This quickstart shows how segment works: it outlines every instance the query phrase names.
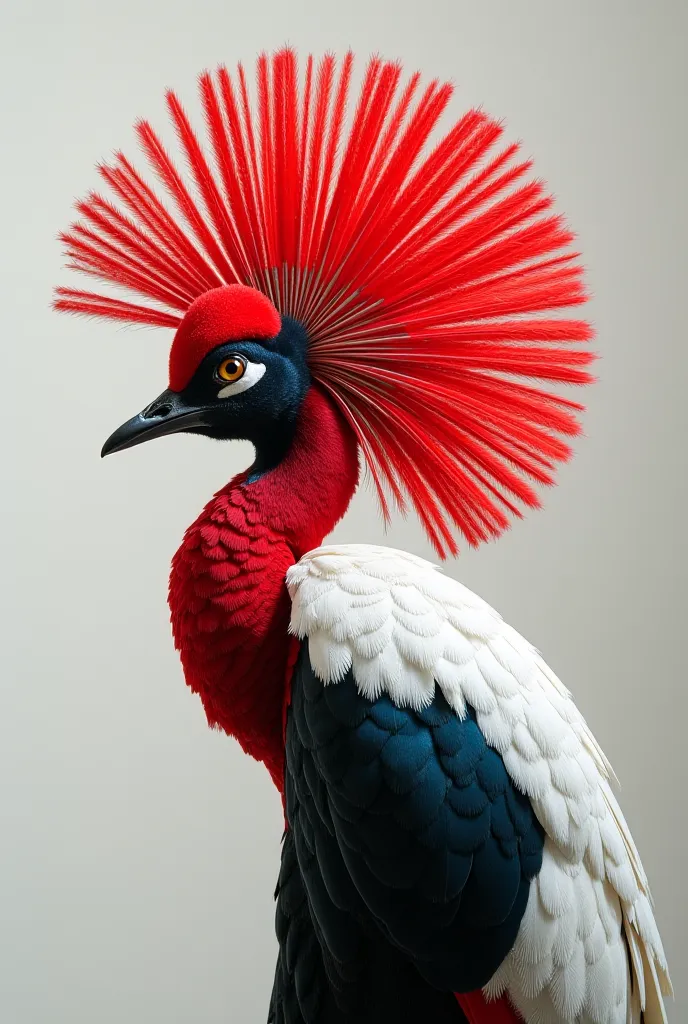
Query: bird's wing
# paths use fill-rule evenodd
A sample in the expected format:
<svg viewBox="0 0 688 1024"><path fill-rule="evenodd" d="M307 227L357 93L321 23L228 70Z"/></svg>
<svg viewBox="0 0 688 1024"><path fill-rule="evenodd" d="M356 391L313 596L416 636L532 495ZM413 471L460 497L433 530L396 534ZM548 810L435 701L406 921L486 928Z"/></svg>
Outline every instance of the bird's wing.
<svg viewBox="0 0 688 1024"><path fill-rule="evenodd" d="M567 690L533 647L477 596L421 558L387 548L347 545L313 550L288 571L287 582L292 600L292 631L307 640L311 667L321 685L342 682L350 671L359 694L372 701L385 696L396 706L420 712L432 704L437 688L460 722L474 716L483 738L501 759L517 790L526 795L546 835L541 867L531 886L516 941L485 989L490 997L506 992L527 1021L549 1024L577 1021L594 1024L636 1024L644 1011L644 1024L663 1024L666 1020L662 996L671 992L666 961L653 915L647 879L628 828L610 786L611 768Z"/></svg>
<svg viewBox="0 0 688 1024"><path fill-rule="evenodd" d="M287 721L285 788L287 815L308 897L324 945L337 963L349 965L343 974L350 975L363 937L357 937L354 923L378 921L387 944L415 964L427 987L447 993L473 991L488 983L514 944L528 901L530 883L541 866L544 836L527 798L516 791L498 754L489 749L471 713L460 721L440 693L430 705L420 710L398 707L385 695L373 701L359 693L350 670L338 684L326 687L314 674L305 645L294 670ZM373 988L384 984L392 962L376 972Z"/></svg>
<svg viewBox="0 0 688 1024"><path fill-rule="evenodd" d="M441 991L429 985L402 954L389 943L379 930L364 927L354 914L345 912L346 891L337 891L337 882L320 869L318 858L325 859L331 870L335 862L323 848L324 826L316 846L308 826L308 812L291 790L290 807L293 824L285 833L276 896L276 930L279 946L268 1024L379 1024L386 1021L440 1024L469 1024L451 991ZM339 900L337 906L324 884L324 876Z"/></svg>

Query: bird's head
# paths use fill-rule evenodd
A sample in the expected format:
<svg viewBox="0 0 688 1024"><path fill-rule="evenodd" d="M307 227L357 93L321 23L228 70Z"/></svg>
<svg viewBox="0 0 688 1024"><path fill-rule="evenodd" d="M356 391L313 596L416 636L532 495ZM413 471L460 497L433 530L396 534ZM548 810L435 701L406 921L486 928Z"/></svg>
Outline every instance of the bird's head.
<svg viewBox="0 0 688 1024"><path fill-rule="evenodd" d="M57 289L55 309L91 317L174 329L168 390L107 440L104 455L177 430L254 442L258 468L281 462L298 430L321 443L323 430L310 430L309 410L322 400L359 446L387 519L392 498L401 510L412 504L441 557L457 551L457 532L472 545L495 538L526 509L540 505L538 486L554 484L556 467L573 453L568 440L580 432L580 403L557 392L559 385L589 384L591 325L568 312L588 299L573 235L516 144L502 144L504 126L479 109L468 111L443 135L435 137L452 94L452 86L412 75L403 87L400 64L371 57L356 101L351 91L353 56L308 58L302 71L291 47L256 61L257 111L251 105L244 68L203 73L198 80L206 133L198 136L176 93L167 92L167 104L183 160L178 164L148 120L137 121L136 130L147 164L164 189L165 202L123 152L98 168L108 195L93 192L76 204L80 217L60 236L72 269L128 290L132 298L65 286Z"/></svg>
<svg viewBox="0 0 688 1024"><path fill-rule="evenodd" d="M236 284L208 290L192 303L174 335L169 362L169 387L148 406L117 429L103 445L103 456L176 431L198 433L217 439L246 439L256 445L258 468L266 468L278 462L291 439L298 412L311 380L306 362L307 335L300 323L288 317L281 317L268 297L253 288Z"/></svg>

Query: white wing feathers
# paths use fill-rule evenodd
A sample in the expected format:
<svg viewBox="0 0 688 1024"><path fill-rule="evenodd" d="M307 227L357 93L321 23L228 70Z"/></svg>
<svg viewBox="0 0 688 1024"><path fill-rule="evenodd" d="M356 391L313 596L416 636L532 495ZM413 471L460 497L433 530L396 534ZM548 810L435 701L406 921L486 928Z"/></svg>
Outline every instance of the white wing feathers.
<svg viewBox="0 0 688 1024"><path fill-rule="evenodd" d="M529 1024L641 1024L666 1024L662 995L671 993L666 961L652 911L648 884L635 845L610 786L611 768L567 691L534 648L481 599L423 559L388 548L350 545L320 548L305 555L286 575L292 602L292 632L308 640L311 666L324 683L337 683L351 667L359 691L373 699L386 692L397 705L419 708L431 702L437 684L460 717L471 704L487 742L500 753L513 782L528 796L547 835L542 870L531 886L529 901L515 946L485 991L493 997L506 992Z"/></svg>

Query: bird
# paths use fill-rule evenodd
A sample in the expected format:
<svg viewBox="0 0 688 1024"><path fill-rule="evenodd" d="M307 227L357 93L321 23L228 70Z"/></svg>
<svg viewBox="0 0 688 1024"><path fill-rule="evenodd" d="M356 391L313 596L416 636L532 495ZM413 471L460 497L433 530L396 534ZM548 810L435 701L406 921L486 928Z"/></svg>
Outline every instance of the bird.
<svg viewBox="0 0 688 1024"><path fill-rule="evenodd" d="M103 456L177 432L253 443L255 461L213 496L186 532L171 565L169 596L172 632L187 684L200 697L209 725L227 733L266 768L282 799L285 823L276 893L277 965L267 1011L271 1024L420 1023L427 1024L661 1024L671 983L645 872L616 797L614 772L570 694L536 649L482 600L428 559L390 547L327 541L365 474L385 521L410 511L419 518L440 561L500 536L514 521L538 506L581 429L582 405L562 389L592 383L592 326L575 311L589 299L576 238L518 144L506 142L504 124L476 108L449 122L453 84L405 74L401 63L374 56L359 71L352 53L300 59L292 47L258 56L254 81L242 65L203 72L198 79L203 122L197 127L173 90L165 93L178 156L145 119L134 126L153 184L121 150L97 168L106 188L77 202L78 219L60 236L71 269L124 291L123 295L59 285L53 301L57 311L164 330L171 336L167 388L105 441Z"/></svg>

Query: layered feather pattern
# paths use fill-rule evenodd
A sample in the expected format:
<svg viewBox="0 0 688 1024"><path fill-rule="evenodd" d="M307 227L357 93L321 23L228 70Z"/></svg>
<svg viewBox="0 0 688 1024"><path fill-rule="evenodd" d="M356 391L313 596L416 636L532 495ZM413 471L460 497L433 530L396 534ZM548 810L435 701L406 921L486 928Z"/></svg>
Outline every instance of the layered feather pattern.
<svg viewBox="0 0 688 1024"><path fill-rule="evenodd" d="M176 327L193 300L209 289L238 281L255 287L308 329L310 372L343 412L365 455L386 516L390 493L402 509L409 498L440 554L456 551L455 531L474 544L499 534L523 508L538 505L537 485L553 483L555 466L571 453L565 438L577 434L579 404L554 393L555 386L588 382L590 325L561 312L586 300L572 235L516 145L503 143L503 126L479 109L470 110L446 131L440 127L453 87L433 80L423 86L419 73L404 80L400 64L371 58L355 95L353 56L308 58L301 70L291 48L258 59L253 91L243 68L201 74L199 85L205 132L198 132L173 91L166 98L182 156L173 158L147 120L137 122L136 134L162 195L122 152L99 168L108 194L92 193L76 204L80 219L61 235L71 268L134 293L144 301L73 288L57 288L57 309L132 323Z"/></svg>
<svg viewBox="0 0 688 1024"><path fill-rule="evenodd" d="M386 696L372 701L358 692L351 670L336 686L324 686L312 670L306 645L302 645L292 678L291 702L287 714L285 788L287 815L316 933L335 963L337 975L352 976L352 967L364 962L356 983L359 1005L347 1021L439 1021L435 999L442 992L453 1023L463 1019L452 993L478 990L491 978L514 943L528 900L530 884L541 868L544 837L527 797L516 790L499 755L488 747L472 713L459 720L439 689L432 703L421 710L399 707ZM402 987L405 971L421 985L424 1005L406 1013L408 998L389 1000L390 989ZM386 951L386 963L370 964L379 943ZM398 983L389 985L390 970L398 974ZM493 1021L489 1012L476 1020Z"/></svg>
<svg viewBox="0 0 688 1024"><path fill-rule="evenodd" d="M518 791L527 795L546 836L542 868L531 886L527 908L515 944L485 990L490 998L506 993L525 1019L533 1024L640 1024L663 1024L666 1019L660 994L671 992L665 957L653 916L648 883L632 839L610 785L611 769L570 695L536 651L479 598L420 558L389 549L355 545L317 549L289 570L287 578L292 600L292 630L307 639L311 665L324 684L335 684L350 671L361 693L373 700L386 694L398 706L421 709L431 704L437 686L460 719L472 713L486 741L500 756Z"/></svg>

